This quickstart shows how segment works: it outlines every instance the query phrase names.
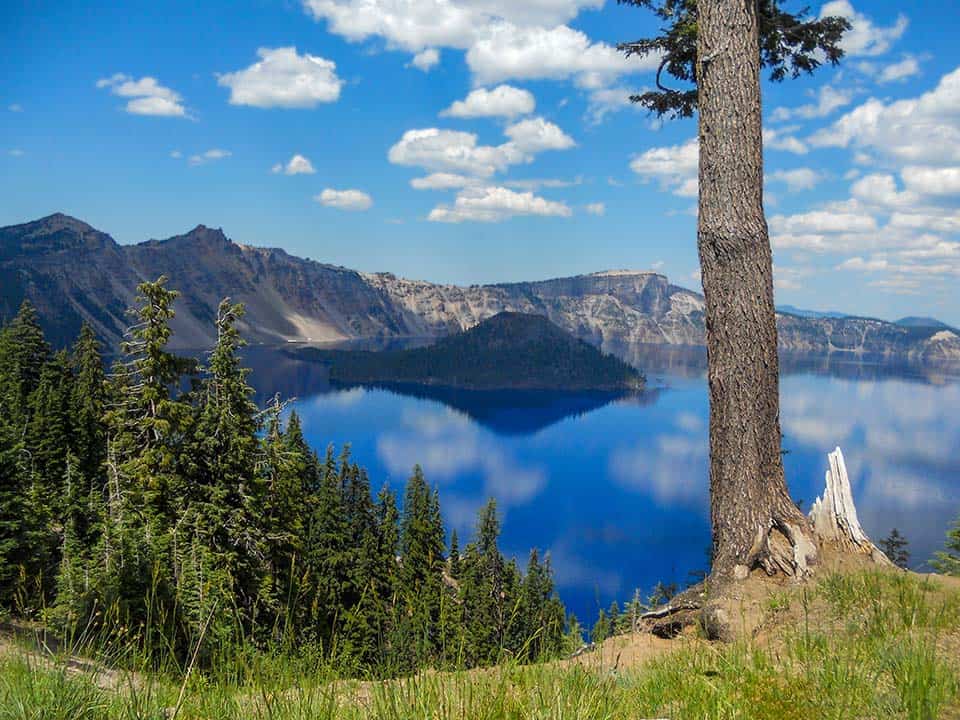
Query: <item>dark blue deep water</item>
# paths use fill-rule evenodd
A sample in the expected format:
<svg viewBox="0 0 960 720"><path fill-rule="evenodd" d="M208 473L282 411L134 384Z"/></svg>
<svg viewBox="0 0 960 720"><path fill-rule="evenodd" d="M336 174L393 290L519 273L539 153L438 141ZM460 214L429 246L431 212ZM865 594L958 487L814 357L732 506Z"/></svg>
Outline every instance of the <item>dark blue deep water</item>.
<svg viewBox="0 0 960 720"><path fill-rule="evenodd" d="M415 462L422 466L429 482L439 487L447 530L456 529L463 547L472 536L477 510L493 495L502 515L501 549L524 563L531 546L550 552L561 599L587 623L613 600L627 601L638 587L645 596L658 580L685 585L689 572L707 569L709 542L707 425L708 405L702 358L695 353L689 358L649 351L642 356L653 390L638 398L586 393L458 392L405 388L331 388L322 367L290 358L281 351L249 349L248 360L255 370L252 380L262 395L294 396L307 438L318 451L350 442L354 459L369 470L374 490L386 481L400 491ZM877 541L895 527L910 540L911 565L919 569L943 541L945 531L960 511L960 378L956 374L864 364L811 360L783 363L782 418L787 479L793 496L806 508L823 489L827 453L839 444L844 451L862 524Z"/></svg>

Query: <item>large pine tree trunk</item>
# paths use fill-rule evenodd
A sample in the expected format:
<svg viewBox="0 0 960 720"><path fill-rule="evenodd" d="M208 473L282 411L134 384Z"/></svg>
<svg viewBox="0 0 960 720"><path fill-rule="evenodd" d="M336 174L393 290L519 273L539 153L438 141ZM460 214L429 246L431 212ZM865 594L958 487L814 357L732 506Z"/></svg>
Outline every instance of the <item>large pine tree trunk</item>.
<svg viewBox="0 0 960 720"><path fill-rule="evenodd" d="M756 0L702 0L698 3L699 202L698 242L706 307L706 331L710 401L710 484L714 577L741 575L757 565L772 573L802 574L817 552L808 523L788 496L782 463L779 415L779 375L772 275L772 255L763 208L763 176L759 38Z"/></svg>

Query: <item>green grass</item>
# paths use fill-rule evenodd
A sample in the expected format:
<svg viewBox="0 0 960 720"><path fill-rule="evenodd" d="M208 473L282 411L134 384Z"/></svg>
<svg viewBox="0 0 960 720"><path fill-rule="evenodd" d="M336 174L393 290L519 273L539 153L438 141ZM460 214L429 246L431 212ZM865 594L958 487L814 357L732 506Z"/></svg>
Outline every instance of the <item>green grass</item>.
<svg viewBox="0 0 960 720"><path fill-rule="evenodd" d="M235 667L221 667L214 675L193 673L185 680L177 672L111 674L109 690L100 688L89 674L67 671L53 660L38 660L25 650L0 653L0 720L115 720L188 718L278 720L387 720L628 719L632 718L788 720L874 718L917 720L960 716L960 652L960 592L944 590L935 582L904 574L864 573L828 576L815 586L787 590L768 599L767 614L780 627L772 639L719 645L692 638L677 641L677 649L636 667L615 669L591 656L581 665L502 666L488 670L424 674L389 682L337 681L319 659L242 654Z"/></svg>

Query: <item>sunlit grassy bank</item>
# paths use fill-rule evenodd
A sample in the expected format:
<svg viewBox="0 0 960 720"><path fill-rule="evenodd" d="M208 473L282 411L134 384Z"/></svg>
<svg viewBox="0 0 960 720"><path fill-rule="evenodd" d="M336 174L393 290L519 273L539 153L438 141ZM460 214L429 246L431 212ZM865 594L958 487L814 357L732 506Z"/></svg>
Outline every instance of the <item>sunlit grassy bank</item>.
<svg viewBox="0 0 960 720"><path fill-rule="evenodd" d="M448 719L555 718L752 718L778 720L821 718L901 718L920 719L960 717L960 588L954 581L896 573L832 575L806 587L790 587L767 596L761 628L751 639L728 645L707 643L692 634L647 652L631 652L644 640L634 636L613 638L600 650L573 661L457 672L426 672L407 679L383 682L339 681L321 664L244 654L216 675L191 673L186 682L174 672L152 673L105 668L97 673L9 642L0 656L0 720L11 718L116 720L138 718L260 718L282 720L316 718Z"/></svg>

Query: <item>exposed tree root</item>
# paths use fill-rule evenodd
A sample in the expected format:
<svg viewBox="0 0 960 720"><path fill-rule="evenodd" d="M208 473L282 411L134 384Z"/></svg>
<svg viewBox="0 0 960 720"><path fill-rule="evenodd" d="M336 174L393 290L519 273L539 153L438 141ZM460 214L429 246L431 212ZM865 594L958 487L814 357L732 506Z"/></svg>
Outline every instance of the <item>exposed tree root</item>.
<svg viewBox="0 0 960 720"><path fill-rule="evenodd" d="M755 540L743 564L734 566L732 577L711 576L707 581L690 588L674 598L670 603L640 615L640 630L664 638L676 637L688 626L699 624L709 639L728 640L749 629L743 619L738 633L733 627L730 617L743 616L742 603L749 594L745 585L756 570L760 576L791 578L802 581L812 576L818 566L873 564L888 568L896 567L870 540L859 523L842 452L838 448L828 455L830 469L826 473L824 494L814 502L806 521L790 507L765 526L758 527Z"/></svg>

